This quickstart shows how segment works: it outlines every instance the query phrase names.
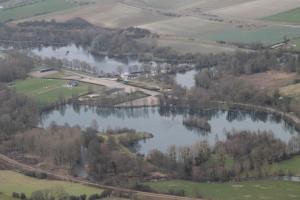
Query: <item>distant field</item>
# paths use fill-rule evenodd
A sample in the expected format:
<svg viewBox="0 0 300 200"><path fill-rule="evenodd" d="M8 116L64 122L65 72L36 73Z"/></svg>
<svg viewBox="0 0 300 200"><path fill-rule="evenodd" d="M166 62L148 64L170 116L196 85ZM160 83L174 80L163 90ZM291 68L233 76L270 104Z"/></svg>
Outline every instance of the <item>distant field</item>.
<svg viewBox="0 0 300 200"><path fill-rule="evenodd" d="M132 6L128 6L124 4L118 3L114 1L104 0L98 0L96 4L73 8L62 12L52 13L46 15L34 17L29 19L55 19L58 21L64 21L69 20L75 17L80 17L95 25L108 27L115 28L122 28L132 26L137 26L142 24L149 23L169 18L168 16L162 15L158 13L145 10Z"/></svg>
<svg viewBox="0 0 300 200"><path fill-rule="evenodd" d="M15 86L16 91L32 98L37 101L40 105L45 105L53 103L59 100L63 97L64 99L68 99L72 97L72 95L80 95L88 93L89 87L89 86L93 87L97 87L95 86L83 83L79 83L79 86L74 88L66 87L67 81L61 80L42 79L38 78L29 78L25 80L20 80L16 82L14 88Z"/></svg>
<svg viewBox="0 0 300 200"><path fill-rule="evenodd" d="M292 10L281 13L271 16L264 18L263 19L272 21L276 21L287 22L299 23L300 21L300 7L298 8L292 9Z"/></svg>
<svg viewBox="0 0 300 200"><path fill-rule="evenodd" d="M13 20L26 18L36 16L34 15L39 15L53 12L70 8L74 6L75 6L75 4L65 0L41 0L39 2L22 6L9 9L1 10L0 8L0 22L3 22L9 20Z"/></svg>
<svg viewBox="0 0 300 200"><path fill-rule="evenodd" d="M58 181L42 180L29 177L23 175L15 172L9 171L0 170L0 200L12 200L11 196L12 192L19 192L25 193L29 197L33 191L44 189L50 189L54 187L60 187L64 188L64 190L70 194L75 195L79 195L84 194L89 195L97 193L101 193L101 189L85 186L84 185L67 182L62 181Z"/></svg>
<svg viewBox="0 0 300 200"><path fill-rule="evenodd" d="M247 43L251 43L260 42L266 45L270 45L278 43L283 41L285 36L286 37L290 39L292 38L299 37L300 35L300 28L288 27L270 26L272 27L268 27L253 29L254 30L235 29L231 29L219 32L219 33L212 34L208 37L212 40L219 41L234 42Z"/></svg>
<svg viewBox="0 0 300 200"><path fill-rule="evenodd" d="M300 1L298 0L248 0L243 3L238 3L231 6L225 6L222 8L214 10L211 12L214 14L231 17L238 20L238 17L245 18L255 19L277 14L283 12L296 8L300 6Z"/></svg>
<svg viewBox="0 0 300 200"><path fill-rule="evenodd" d="M200 196L208 199L217 200L261 200L265 199L274 200L291 200L300 199L300 183L291 182L285 181L273 181L269 180L242 182L218 183L199 183L188 181L175 180L173 181L169 181L151 182L146 184L150 186L156 191L165 192L171 189L184 189L187 196L193 197Z"/></svg>
<svg viewBox="0 0 300 200"><path fill-rule="evenodd" d="M174 18L150 23L140 26L142 28L148 29L154 32L165 35L169 35L180 38L180 37L191 38L200 38L204 39L208 37L210 35L214 33L222 32L225 29L226 25L219 23L213 23L207 20L200 19L195 17L180 17L178 18Z"/></svg>

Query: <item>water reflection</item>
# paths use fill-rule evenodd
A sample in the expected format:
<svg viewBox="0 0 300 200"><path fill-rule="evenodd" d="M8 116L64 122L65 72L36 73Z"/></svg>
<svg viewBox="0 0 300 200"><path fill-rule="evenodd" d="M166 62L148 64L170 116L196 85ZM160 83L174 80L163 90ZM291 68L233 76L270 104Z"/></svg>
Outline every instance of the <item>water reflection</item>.
<svg viewBox="0 0 300 200"><path fill-rule="evenodd" d="M194 78L197 72L196 70L191 70L189 71L188 71L184 73L177 73L175 79L178 84L182 86L187 88L191 88L191 87L195 86L195 80Z"/></svg>
<svg viewBox="0 0 300 200"><path fill-rule="evenodd" d="M296 134L295 128L288 123L276 116L261 112L234 110L227 111L217 110L195 110L181 109L171 110L163 108L104 108L89 106L67 105L43 114L41 118L41 122L40 126L46 127L50 125L52 121L61 125L67 123L71 126L78 125L83 128L89 126L93 120L96 120L101 130L105 130L108 128L122 128L126 127L142 131L149 132L154 134L154 138L139 143L140 153L146 153L155 148L164 151L172 144L181 145L188 145L200 140L207 140L212 146L218 140L225 140L224 130L244 130L257 131L259 130L272 131L276 137L286 142L288 142L291 137ZM182 123L185 116L194 115L207 118L212 128L210 134L204 131L186 128Z"/></svg>
<svg viewBox="0 0 300 200"><path fill-rule="evenodd" d="M132 57L110 58L106 56L102 56L98 55L97 56L93 55L86 49L82 47L74 45L62 47L44 47L33 49L32 52L36 55L40 56L43 58L51 58L53 57L57 59L66 59L69 61L77 60L83 62L85 62L96 68L98 72L109 73L118 72L119 69L122 69L124 72L129 70L130 67L140 67L141 63L136 60L136 58Z"/></svg>

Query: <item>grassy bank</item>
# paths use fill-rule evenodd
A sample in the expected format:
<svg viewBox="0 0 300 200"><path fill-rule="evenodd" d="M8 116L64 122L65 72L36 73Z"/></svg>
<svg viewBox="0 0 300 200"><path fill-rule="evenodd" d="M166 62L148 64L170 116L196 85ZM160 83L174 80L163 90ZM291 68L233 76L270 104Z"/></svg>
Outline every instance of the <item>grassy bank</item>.
<svg viewBox="0 0 300 200"><path fill-rule="evenodd" d="M102 192L102 190L97 188L90 187L79 184L61 181L43 180L33 178L14 172L10 171L0 170L0 200L11 200L12 192L25 193L29 197L33 191L44 189L50 189L56 187L61 187L67 192L72 195L79 195L84 194L89 195Z"/></svg>
<svg viewBox="0 0 300 200"><path fill-rule="evenodd" d="M171 181L151 182L145 184L156 191L166 193L171 190L179 190L183 189L186 195L190 197L203 197L207 199L220 200L241 200L245 199L250 200L266 199L279 200L292 200L300 198L300 183L297 183L285 181L271 181L266 180L258 181L238 182L224 183L199 183L188 181L176 180Z"/></svg>

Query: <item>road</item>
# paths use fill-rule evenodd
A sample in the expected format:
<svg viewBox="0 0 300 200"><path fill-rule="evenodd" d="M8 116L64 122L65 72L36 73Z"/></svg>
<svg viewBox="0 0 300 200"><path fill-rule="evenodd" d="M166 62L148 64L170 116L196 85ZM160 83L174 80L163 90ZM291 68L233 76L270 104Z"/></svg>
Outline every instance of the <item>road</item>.
<svg viewBox="0 0 300 200"><path fill-rule="evenodd" d="M108 186L94 183L84 180L69 176L55 174L50 172L21 163L6 156L2 154L0 154L0 162L5 162L7 165L12 167L18 171L25 172L36 171L40 172L45 173L50 177L54 179L71 182L78 183L89 186L104 189L110 189L114 191L120 192L124 192L135 196L137 200L204 200L202 199L193 198L185 197L181 197L170 195L152 193L148 192L144 192L117 187Z"/></svg>

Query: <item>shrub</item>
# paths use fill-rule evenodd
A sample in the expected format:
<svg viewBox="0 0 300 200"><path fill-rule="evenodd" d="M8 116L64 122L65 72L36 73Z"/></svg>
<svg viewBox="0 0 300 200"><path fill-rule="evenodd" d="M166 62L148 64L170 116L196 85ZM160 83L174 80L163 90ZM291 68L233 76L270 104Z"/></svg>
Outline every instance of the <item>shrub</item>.
<svg viewBox="0 0 300 200"><path fill-rule="evenodd" d="M80 194L80 200L86 200L87 197L86 194L82 194L81 196Z"/></svg>
<svg viewBox="0 0 300 200"><path fill-rule="evenodd" d="M24 193L20 193L20 199L26 200L27 199L25 194Z"/></svg>
<svg viewBox="0 0 300 200"><path fill-rule="evenodd" d="M92 194L94 195L90 195L88 199L89 200L96 200L100 198L100 195L98 194Z"/></svg>
<svg viewBox="0 0 300 200"><path fill-rule="evenodd" d="M179 190L173 189L169 189L168 192L168 194L178 196L184 196L185 195L185 191L182 189L177 189Z"/></svg>
<svg viewBox="0 0 300 200"><path fill-rule="evenodd" d="M110 189L106 189L101 193L100 198L105 198L111 196L112 192L112 190Z"/></svg>
<svg viewBox="0 0 300 200"><path fill-rule="evenodd" d="M13 192L12 195L13 198L20 198L20 197L19 193L15 192Z"/></svg>

